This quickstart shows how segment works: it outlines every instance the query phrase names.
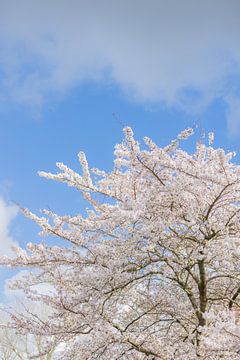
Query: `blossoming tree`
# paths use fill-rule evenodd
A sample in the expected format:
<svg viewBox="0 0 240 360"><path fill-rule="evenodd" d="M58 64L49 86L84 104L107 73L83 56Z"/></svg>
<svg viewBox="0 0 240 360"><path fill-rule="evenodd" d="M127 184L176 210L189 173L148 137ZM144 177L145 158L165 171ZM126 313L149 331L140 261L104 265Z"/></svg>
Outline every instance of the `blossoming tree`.
<svg viewBox="0 0 240 360"><path fill-rule="evenodd" d="M56 174L40 172L40 176L66 183L78 190L89 204L87 215L61 216L44 209L44 217L39 217L24 208L23 212L40 226L42 235L53 235L65 240L66 246L49 246L43 242L37 245L29 243L26 250L15 248L16 257L12 259L2 258L0 263L15 267L34 269L25 279L14 281L11 287L24 290L27 297L51 307L53 312L45 322L35 314L23 315L13 313L11 326L20 332L44 336L52 341L49 346L64 344L57 359L135 359L240 359L240 167L231 161L235 154L211 147L213 135L209 136L210 143L197 142L196 151L192 154L180 149L179 142L193 134L193 129L187 129L166 147L159 147L148 138L144 138L145 145L142 149L129 128L124 128L125 140L116 146L114 168L111 173L89 168L84 154L80 152L79 157L82 168L82 176L60 163L56 163L61 172ZM40 282L49 283L53 290L44 296L31 288Z"/></svg>
<svg viewBox="0 0 240 360"><path fill-rule="evenodd" d="M7 315L3 308L3 311L0 311L0 317L3 324L0 330L0 360L29 360L33 354L43 354L38 360L52 360L55 352L58 350L53 347L46 352L46 343L47 337L43 335L27 333L19 334L18 329L8 328L7 324L9 316L9 310ZM40 304L34 301L30 301L24 298L24 303L21 302L22 298L21 294L15 294L15 299L8 304L8 308L14 309L14 311L28 316L31 313L40 316L42 320L46 320L50 313L49 309L45 306L39 306ZM19 277L22 274L18 274Z"/></svg>

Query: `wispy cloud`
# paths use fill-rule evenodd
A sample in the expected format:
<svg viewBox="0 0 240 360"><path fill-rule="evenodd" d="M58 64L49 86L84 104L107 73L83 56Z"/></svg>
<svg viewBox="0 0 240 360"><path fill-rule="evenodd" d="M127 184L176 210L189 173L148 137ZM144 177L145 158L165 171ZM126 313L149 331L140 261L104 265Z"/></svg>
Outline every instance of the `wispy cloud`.
<svg viewBox="0 0 240 360"><path fill-rule="evenodd" d="M7 97L21 103L43 106L49 94L63 94L85 81L111 81L119 85L127 96L138 101L162 102L171 106L178 106L196 111L204 107L216 98L236 95L239 85L236 79L240 74L240 44L239 40L240 26L240 0L214 0L210 1L174 0L167 1L151 0L113 1L109 0L95 1L74 0L70 1L58 0L33 1L29 0L1 0L0 40L2 49L1 66L2 89Z"/></svg>
<svg viewBox="0 0 240 360"><path fill-rule="evenodd" d="M11 236L10 233L10 228L12 220L16 217L17 213L17 207L13 205L8 205L0 196L0 255L6 255L10 256L14 254L13 253L11 249L11 246L15 245L16 246L17 244Z"/></svg>

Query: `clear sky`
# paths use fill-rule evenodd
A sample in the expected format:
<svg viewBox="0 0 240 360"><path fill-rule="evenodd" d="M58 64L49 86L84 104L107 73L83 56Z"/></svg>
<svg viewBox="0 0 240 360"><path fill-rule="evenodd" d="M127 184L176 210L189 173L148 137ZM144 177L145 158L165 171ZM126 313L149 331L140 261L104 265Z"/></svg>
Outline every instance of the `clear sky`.
<svg viewBox="0 0 240 360"><path fill-rule="evenodd" d="M41 208L49 208L61 214L83 211L84 205L78 193L62 184L54 183L38 177L37 170L54 171L56 162L61 161L78 170L77 154L81 149L85 152L91 166L111 170L114 145L122 139L122 128L126 125L132 126L138 140L147 135L160 145L174 138L178 132L197 123L200 129L215 132L215 145L240 152L240 0L167 0L127 0L119 1L109 0L93 1L71 0L0 0L0 253L9 254L11 243L17 243L23 246L30 241L39 241L37 227L17 212L14 202L36 211ZM0 269L0 299L4 300L4 281L13 273L5 269Z"/></svg>

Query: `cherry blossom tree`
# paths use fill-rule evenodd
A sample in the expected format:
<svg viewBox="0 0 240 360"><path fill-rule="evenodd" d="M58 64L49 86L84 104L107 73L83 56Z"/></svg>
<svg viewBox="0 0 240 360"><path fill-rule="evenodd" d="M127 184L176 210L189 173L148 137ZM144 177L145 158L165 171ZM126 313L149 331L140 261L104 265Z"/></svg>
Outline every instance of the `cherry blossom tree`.
<svg viewBox="0 0 240 360"><path fill-rule="evenodd" d="M209 133L209 144L199 140L193 153L184 152L180 144L193 133L192 129L185 130L167 146L159 147L148 138L144 138L145 143L141 148L130 128L124 128L124 141L115 147L115 158L113 171L109 173L96 169L90 170L84 153L78 154L82 169L81 175L61 163L56 163L61 172L56 174L40 172L40 176L62 182L77 189L88 203L87 215L61 216L43 209L43 216L38 216L23 208L23 213L41 227L41 236L55 236L65 241L65 246L51 246L44 242L37 244L28 243L27 249L15 248L15 259L2 258L1 263L13 267L27 268L32 271L23 279L12 281L12 289L22 289L28 298L52 308L52 314L45 321L35 314L12 314L11 326L21 333L45 336L52 341L45 347L63 345L57 359L110 359L160 359L165 360L178 359L240 359L240 166L232 162L234 155L212 147L213 133ZM36 286L39 282L48 284L54 289L47 294L37 293Z"/></svg>
<svg viewBox="0 0 240 360"><path fill-rule="evenodd" d="M29 360L34 352L41 353L44 348L42 350L42 341L41 336L35 336L30 334L20 335L11 329L5 328L0 330L0 356L2 360ZM39 360L52 360L54 355L54 350L39 357Z"/></svg>
<svg viewBox="0 0 240 360"><path fill-rule="evenodd" d="M34 353L40 354L45 353L38 360L52 360L56 349L53 348L46 353L45 346L46 336L37 335L28 333L23 334L19 334L17 329L11 328L6 325L9 319L9 312L1 311L0 313L1 321L5 323L0 329L0 358L3 360L29 360ZM10 302L8 305L9 308L16 313L27 314L31 313L41 315L41 319L46 319L51 314L47 306L39 307L39 303L29 301L28 299L24 299L24 304L22 303L21 294L15 294L15 300Z"/></svg>

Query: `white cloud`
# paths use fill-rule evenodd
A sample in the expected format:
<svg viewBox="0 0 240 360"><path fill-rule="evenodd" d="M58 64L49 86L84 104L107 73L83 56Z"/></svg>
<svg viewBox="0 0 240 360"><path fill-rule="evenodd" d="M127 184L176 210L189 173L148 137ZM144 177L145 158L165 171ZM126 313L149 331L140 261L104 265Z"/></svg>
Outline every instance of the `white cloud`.
<svg viewBox="0 0 240 360"><path fill-rule="evenodd" d="M1 59L3 85L2 89L7 96L22 103L40 105L45 102L48 94L63 94L84 81L112 81L120 86L127 95L138 101L163 102L167 104L197 111L216 98L235 94L239 85L236 80L240 73L240 0L215 0L209 1L179 0L133 0L129 1L95 0L91 1L75 0L45 0L40 1L24 0L1 0L0 39L4 53Z"/></svg>
<svg viewBox="0 0 240 360"><path fill-rule="evenodd" d="M0 196L0 255L6 255L10 256L14 254L13 253L11 249L11 246L15 245L16 246L17 244L13 239L9 233L12 220L16 217L17 213L17 207L13 205L8 205Z"/></svg>

